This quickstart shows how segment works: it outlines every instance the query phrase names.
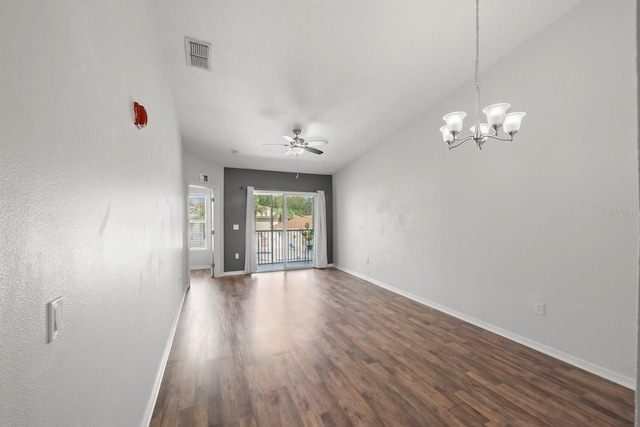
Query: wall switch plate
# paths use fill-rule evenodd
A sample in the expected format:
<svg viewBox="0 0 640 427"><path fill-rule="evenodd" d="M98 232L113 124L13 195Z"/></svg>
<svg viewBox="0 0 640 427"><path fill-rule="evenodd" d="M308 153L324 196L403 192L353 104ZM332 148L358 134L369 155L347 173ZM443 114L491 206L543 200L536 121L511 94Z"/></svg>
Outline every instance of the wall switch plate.
<svg viewBox="0 0 640 427"><path fill-rule="evenodd" d="M239 224L233 224L233 230L239 230Z"/></svg>
<svg viewBox="0 0 640 427"><path fill-rule="evenodd" d="M62 297L60 297L52 301L47 304L47 343L53 342L57 337L61 329L62 323L62 316L63 312Z"/></svg>
<svg viewBox="0 0 640 427"><path fill-rule="evenodd" d="M538 315L545 315L545 304L541 303L535 303L535 313Z"/></svg>
<svg viewBox="0 0 640 427"><path fill-rule="evenodd" d="M240 257L239 258L239 253L235 253L235 259L239 259Z"/></svg>

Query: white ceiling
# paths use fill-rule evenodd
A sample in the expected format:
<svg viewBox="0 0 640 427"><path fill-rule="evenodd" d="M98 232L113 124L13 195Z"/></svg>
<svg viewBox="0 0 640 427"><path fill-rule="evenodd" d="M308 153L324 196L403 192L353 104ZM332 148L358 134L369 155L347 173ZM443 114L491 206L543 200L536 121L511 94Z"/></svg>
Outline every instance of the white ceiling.
<svg viewBox="0 0 640 427"><path fill-rule="evenodd" d="M266 146L261 144L286 143L281 135L290 135L293 127L300 127L304 139L327 139L322 156L304 152L299 159L301 172L329 174L334 173L372 146L377 144L451 92L472 79L475 56L475 1L469 0L159 0L157 11L163 47L183 141L187 150L224 166L269 170L296 171L294 156L283 157L286 147ZM483 0L480 7L481 41L481 69L490 65L576 5L580 0ZM186 66L184 36L212 43L211 71ZM438 129L434 129L434 140L439 141Z"/></svg>

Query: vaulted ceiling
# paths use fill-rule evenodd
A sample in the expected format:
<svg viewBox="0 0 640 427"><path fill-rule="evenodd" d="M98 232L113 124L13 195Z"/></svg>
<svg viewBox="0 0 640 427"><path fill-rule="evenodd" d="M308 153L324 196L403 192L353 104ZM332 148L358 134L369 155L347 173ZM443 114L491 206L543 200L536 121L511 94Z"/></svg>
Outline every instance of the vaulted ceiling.
<svg viewBox="0 0 640 427"><path fill-rule="evenodd" d="M261 144L287 143L281 136L291 134L293 127L300 127L304 139L327 139L322 156L304 152L299 159L301 172L331 174L389 136L449 93L472 80L475 55L475 1L469 0L158 0L156 11L182 138L187 150L225 166L269 170L296 171L295 156L283 156L287 148ZM480 7L481 41L481 69L486 68L575 6L580 0L482 0ZM210 71L186 65L185 36L211 43ZM433 128L433 142L440 142L438 130Z"/></svg>

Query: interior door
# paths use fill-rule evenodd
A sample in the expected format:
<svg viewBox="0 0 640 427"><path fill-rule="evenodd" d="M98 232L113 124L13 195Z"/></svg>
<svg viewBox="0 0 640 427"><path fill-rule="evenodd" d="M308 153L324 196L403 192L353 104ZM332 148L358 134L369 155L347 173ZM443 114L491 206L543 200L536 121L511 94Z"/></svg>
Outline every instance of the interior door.
<svg viewBox="0 0 640 427"><path fill-rule="evenodd" d="M188 246L189 250L188 257L190 270L211 268L213 263L213 236L212 232L213 216L212 188L195 185L189 185L188 190L188 214L187 218L188 238Z"/></svg>
<svg viewBox="0 0 640 427"><path fill-rule="evenodd" d="M211 231L210 236L211 258L211 277L214 278L215 260L214 256L215 252L215 208L214 210L215 204L215 199L212 191L210 198L211 201L210 206L209 214L210 220L210 229Z"/></svg>

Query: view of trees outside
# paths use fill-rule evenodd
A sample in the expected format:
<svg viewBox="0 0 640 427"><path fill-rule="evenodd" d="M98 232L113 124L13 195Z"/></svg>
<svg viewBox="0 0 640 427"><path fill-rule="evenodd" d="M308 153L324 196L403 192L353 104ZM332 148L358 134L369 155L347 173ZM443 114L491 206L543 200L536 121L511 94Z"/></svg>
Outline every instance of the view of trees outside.
<svg viewBox="0 0 640 427"><path fill-rule="evenodd" d="M205 198L200 196L194 197L189 197L189 220L197 220L204 221L206 213L205 210Z"/></svg>
<svg viewBox="0 0 640 427"><path fill-rule="evenodd" d="M270 212L272 213L273 223L278 223L283 221L283 195L256 195L254 198L254 208L257 215L266 215ZM311 197L297 196L288 196L287 201L287 219L291 219L296 216L302 217L300 216L312 215L313 211L313 200Z"/></svg>
<svg viewBox="0 0 640 427"><path fill-rule="evenodd" d="M188 213L189 219L189 247L192 249L206 249L206 229L205 225L206 213L205 196L190 196L189 199Z"/></svg>

